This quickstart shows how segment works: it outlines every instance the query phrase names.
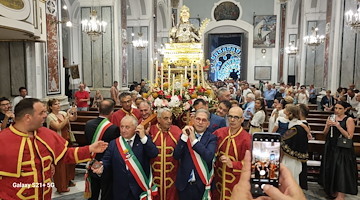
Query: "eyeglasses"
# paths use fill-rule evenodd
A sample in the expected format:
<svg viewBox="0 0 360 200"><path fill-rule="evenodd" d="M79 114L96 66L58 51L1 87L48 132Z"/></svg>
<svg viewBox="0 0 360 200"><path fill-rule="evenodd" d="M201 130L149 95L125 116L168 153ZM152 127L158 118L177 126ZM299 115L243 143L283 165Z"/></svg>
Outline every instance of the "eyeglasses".
<svg viewBox="0 0 360 200"><path fill-rule="evenodd" d="M195 120L197 123L205 123L209 121L205 118L202 118L196 117Z"/></svg>
<svg viewBox="0 0 360 200"><path fill-rule="evenodd" d="M227 117L230 119L233 119L238 120L242 118L243 117L237 116L228 115Z"/></svg>
<svg viewBox="0 0 360 200"><path fill-rule="evenodd" d="M8 103L4 104L0 104L2 106L7 106L11 105L11 103Z"/></svg>

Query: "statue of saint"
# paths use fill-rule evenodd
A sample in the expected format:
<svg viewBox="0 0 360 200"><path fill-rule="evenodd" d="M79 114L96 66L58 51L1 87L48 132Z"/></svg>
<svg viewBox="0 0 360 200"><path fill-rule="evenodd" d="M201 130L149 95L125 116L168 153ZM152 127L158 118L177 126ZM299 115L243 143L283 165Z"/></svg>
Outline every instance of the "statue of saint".
<svg viewBox="0 0 360 200"><path fill-rule="evenodd" d="M180 23L172 28L170 31L170 42L173 43L185 43L200 42L199 31L192 23L191 25L189 21L190 15L188 6L183 5L180 11Z"/></svg>

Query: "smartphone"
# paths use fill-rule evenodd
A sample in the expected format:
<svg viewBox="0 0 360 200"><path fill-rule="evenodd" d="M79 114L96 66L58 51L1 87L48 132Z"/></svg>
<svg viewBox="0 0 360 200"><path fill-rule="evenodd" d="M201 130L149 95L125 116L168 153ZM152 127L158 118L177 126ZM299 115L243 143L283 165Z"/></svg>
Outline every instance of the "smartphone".
<svg viewBox="0 0 360 200"><path fill-rule="evenodd" d="M281 138L280 134L276 133L258 132L260 133L254 133L252 143L252 156L251 179L251 192L254 197L262 196L266 196L262 189L265 184L269 184L278 187L279 183L280 167L280 146Z"/></svg>

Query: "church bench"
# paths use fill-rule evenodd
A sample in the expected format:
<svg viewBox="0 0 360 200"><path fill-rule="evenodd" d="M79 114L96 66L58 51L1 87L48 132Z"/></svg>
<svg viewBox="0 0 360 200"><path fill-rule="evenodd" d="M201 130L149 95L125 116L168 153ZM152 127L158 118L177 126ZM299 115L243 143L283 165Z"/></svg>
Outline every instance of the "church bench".
<svg viewBox="0 0 360 200"><path fill-rule="evenodd" d="M73 131L84 131L85 129L85 124L87 123L83 122L73 121L74 122L70 122L72 132Z"/></svg>
<svg viewBox="0 0 360 200"><path fill-rule="evenodd" d="M78 119L74 121L79 122L86 122L92 119L96 119L98 117L96 116L83 116L81 115L76 118Z"/></svg>
<svg viewBox="0 0 360 200"><path fill-rule="evenodd" d="M71 131L73 132L76 139L76 144L77 142L79 146L85 146L87 142L84 132L85 131Z"/></svg>
<svg viewBox="0 0 360 200"><path fill-rule="evenodd" d="M97 111L77 111L77 115L80 116L98 116L99 114L99 112Z"/></svg>

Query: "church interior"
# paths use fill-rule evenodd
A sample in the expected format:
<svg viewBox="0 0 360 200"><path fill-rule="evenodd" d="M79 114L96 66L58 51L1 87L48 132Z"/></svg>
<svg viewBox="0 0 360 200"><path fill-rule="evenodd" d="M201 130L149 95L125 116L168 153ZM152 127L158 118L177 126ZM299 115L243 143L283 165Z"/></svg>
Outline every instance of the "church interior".
<svg viewBox="0 0 360 200"><path fill-rule="evenodd" d="M0 96L12 99L19 94L19 87L26 87L29 96L46 101L53 98L59 99L62 109L68 108L73 102L73 96L82 82L90 89L92 98L98 90L105 98L110 98L110 89L116 80L119 84L119 91L127 91L134 82L145 81L148 89L165 91L165 95L183 94L183 87L198 88L198 95L212 92L210 83L229 80L241 80L257 87L265 82L278 85L282 83L289 84L314 85L318 92L329 90L334 94L339 87L347 87L354 84L356 89L360 87L360 0L118 0L0 0ZM308 173L312 175L306 195L307 199L326 199L324 192L318 192L322 188L316 183L321 157L316 151L324 145L324 140L309 145L313 152ZM78 185L65 194L58 194L53 190L53 199L82 199L83 183L83 173L81 167L77 171L76 180ZM360 142L354 140L357 157L357 169L360 170ZM78 127L84 128L84 124L72 123L74 130ZM356 125L355 134L358 140L360 127ZM360 199L355 195L347 195L347 199ZM187 14L182 12L183 5L187 7ZM322 115L314 112L313 118ZM323 130L324 125L318 130L314 130L319 132Z"/></svg>

